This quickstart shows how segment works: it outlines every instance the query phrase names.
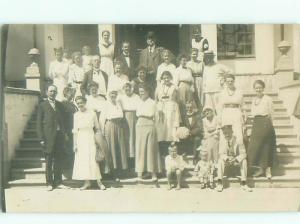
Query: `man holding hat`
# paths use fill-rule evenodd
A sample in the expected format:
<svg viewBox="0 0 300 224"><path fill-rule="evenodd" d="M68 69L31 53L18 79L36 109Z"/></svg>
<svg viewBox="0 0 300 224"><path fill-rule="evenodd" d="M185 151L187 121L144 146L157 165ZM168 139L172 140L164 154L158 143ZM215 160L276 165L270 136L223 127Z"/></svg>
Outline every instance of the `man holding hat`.
<svg viewBox="0 0 300 224"><path fill-rule="evenodd" d="M161 49L156 46L156 37L154 32L153 31L149 31L146 36L147 47L143 50L141 52L140 56L139 65L144 67L146 68L147 78L151 84L156 85L156 77L157 69L162 60L161 59Z"/></svg>
<svg viewBox="0 0 300 224"><path fill-rule="evenodd" d="M218 171L218 180L216 189L219 193L223 190L223 181L224 171L226 166L238 166L240 167L241 179L241 186L242 190L250 192L253 190L246 185L247 175L247 168L246 151L245 147L243 143L239 143L236 138L233 134L232 125L224 125L223 127L222 125L222 130L225 140L225 141L220 142L219 150Z"/></svg>

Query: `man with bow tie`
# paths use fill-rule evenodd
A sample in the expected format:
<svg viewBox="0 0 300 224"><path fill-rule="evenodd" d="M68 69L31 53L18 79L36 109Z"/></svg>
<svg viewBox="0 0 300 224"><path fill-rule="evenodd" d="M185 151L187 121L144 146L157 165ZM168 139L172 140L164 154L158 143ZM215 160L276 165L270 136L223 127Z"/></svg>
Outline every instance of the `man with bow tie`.
<svg viewBox="0 0 300 224"><path fill-rule="evenodd" d="M141 51L140 56L139 65L145 67L147 71L147 78L149 82L155 86L156 86L156 75L158 66L160 65L162 61L161 56L161 52L162 48L157 47L156 44L156 39L155 34L152 30L146 35L147 47Z"/></svg>
<svg viewBox="0 0 300 224"><path fill-rule="evenodd" d="M94 55L92 58L92 69L89 71L85 73L83 81L81 85L81 91L84 96L87 95L89 95L89 91L88 87L92 82L96 82L98 85L98 94L104 98L106 98L108 81L108 76L104 71L100 70L101 59L99 55Z"/></svg>
<svg viewBox="0 0 300 224"><path fill-rule="evenodd" d="M55 99L57 94L57 87L54 85L50 85L47 90L47 100L41 102L38 108L37 125L37 132L40 143L43 148L46 164L46 178L47 190L51 191L55 188L66 188L62 183L62 167L64 151L64 144L65 140L68 140L68 136L66 135L65 128L63 120L63 106L60 102Z"/></svg>
<svg viewBox="0 0 300 224"><path fill-rule="evenodd" d="M129 81L130 81L136 77L135 71L136 67L136 61L134 56L131 51L130 47L130 43L128 41L124 41L122 44L122 50L121 54L114 60L121 62L122 66L122 73L128 76Z"/></svg>
<svg viewBox="0 0 300 224"><path fill-rule="evenodd" d="M201 115L195 108L197 107L193 101L188 101L185 106L185 111L183 116L182 117L182 125L180 126L183 126L189 129L189 134L188 138L182 140L182 150L184 153L193 154L194 158L194 163L196 163L198 156L198 152L196 149L200 146L202 138L203 138L203 127Z"/></svg>

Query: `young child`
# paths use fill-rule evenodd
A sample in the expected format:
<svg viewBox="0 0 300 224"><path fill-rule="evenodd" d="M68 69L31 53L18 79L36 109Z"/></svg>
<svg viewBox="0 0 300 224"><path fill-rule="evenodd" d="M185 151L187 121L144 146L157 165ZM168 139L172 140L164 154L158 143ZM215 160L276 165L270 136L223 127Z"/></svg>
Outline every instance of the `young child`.
<svg viewBox="0 0 300 224"><path fill-rule="evenodd" d="M182 157L183 156L178 155L177 151L177 147L174 141L169 147L169 154L165 159L165 166L167 174L168 184L168 190L172 190L171 189L176 186L173 184L172 183L173 176L176 175L177 181L177 185L176 190L180 190L181 188L182 177L182 173L185 167L185 163Z"/></svg>
<svg viewBox="0 0 300 224"><path fill-rule="evenodd" d="M201 185L201 189L206 189L204 188L209 187L212 189L214 188L213 183L213 176L214 168L213 164L208 158L208 153L206 149L202 148L200 151L200 159L196 165L194 170L195 174L199 179Z"/></svg>
<svg viewBox="0 0 300 224"><path fill-rule="evenodd" d="M204 137L203 146L207 152L208 154L208 160L212 162L216 168L218 159L219 138L219 129L218 120L216 116L214 114L213 108L209 107L205 107L203 111L205 116L202 120L203 120Z"/></svg>

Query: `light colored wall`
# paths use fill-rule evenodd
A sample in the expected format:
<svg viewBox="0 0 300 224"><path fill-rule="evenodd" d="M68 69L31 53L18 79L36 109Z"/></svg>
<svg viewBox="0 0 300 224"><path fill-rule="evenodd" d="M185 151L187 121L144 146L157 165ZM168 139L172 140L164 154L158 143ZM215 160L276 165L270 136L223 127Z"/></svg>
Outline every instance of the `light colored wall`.
<svg viewBox="0 0 300 224"><path fill-rule="evenodd" d="M16 148L19 146L20 141L23 136L23 132L33 112L39 101L39 92L23 89L13 88L5 88L4 98L5 104L5 121L7 129L6 132L7 138L6 142L7 147L4 151L4 161L5 167L4 171L6 175L6 177L9 172L10 168L10 161L14 158Z"/></svg>
<svg viewBox="0 0 300 224"><path fill-rule="evenodd" d="M218 62L226 65L230 67L238 74L253 73L270 74L274 74L274 25L262 24L258 24L260 25L255 25L255 58L239 58L227 60L219 60Z"/></svg>
<svg viewBox="0 0 300 224"><path fill-rule="evenodd" d="M33 25L9 25L7 44L6 58L5 71L5 77L7 81L21 81L25 80L25 75L26 68L29 64L28 52L33 46Z"/></svg>
<svg viewBox="0 0 300 224"><path fill-rule="evenodd" d="M294 71L300 73L300 25L298 24L294 24L293 27L293 40L294 58L293 56L294 64Z"/></svg>

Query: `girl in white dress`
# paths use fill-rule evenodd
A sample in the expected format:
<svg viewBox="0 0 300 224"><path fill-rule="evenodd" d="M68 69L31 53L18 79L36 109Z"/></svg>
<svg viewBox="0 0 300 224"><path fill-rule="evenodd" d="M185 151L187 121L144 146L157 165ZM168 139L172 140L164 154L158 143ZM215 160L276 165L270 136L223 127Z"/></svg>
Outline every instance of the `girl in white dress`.
<svg viewBox="0 0 300 224"><path fill-rule="evenodd" d="M64 88L67 86L68 80L69 64L65 61L63 59L63 49L61 48L57 48L59 49L53 49L55 50L55 54L56 60L55 60L50 63L49 70L49 78L53 80L53 84L57 87L57 95L56 99L61 102L64 98L63 93Z"/></svg>
<svg viewBox="0 0 300 224"><path fill-rule="evenodd" d="M84 190L88 189L91 185L91 180L96 180L98 185L101 190L105 190L105 186L102 184L101 179L100 167L99 166L95 159L96 153L95 131L97 133L101 133L100 128L95 112L87 109L86 106L86 100L83 96L78 96L75 101L79 109L79 111L74 114L74 126L73 130L74 136L74 146L75 158L73 172L73 179L78 180L84 180L84 185L79 189Z"/></svg>
<svg viewBox="0 0 300 224"><path fill-rule="evenodd" d="M114 49L114 44L110 42L110 33L108 30L104 30L102 33L102 40L103 40L99 45L99 50L101 58L101 62L100 69L108 74L108 76L113 75L114 71L113 67Z"/></svg>
<svg viewBox="0 0 300 224"><path fill-rule="evenodd" d="M158 86L161 81L161 77L163 72L165 71L169 71L171 73L172 77L172 81L173 83L177 83L177 77L173 77L175 76L175 70L176 68L174 64L170 62L172 61L172 55L170 51L169 50L165 50L162 52L163 62L163 63L158 66L156 78L157 84Z"/></svg>
<svg viewBox="0 0 300 224"><path fill-rule="evenodd" d="M82 51L82 65L84 69L84 72L86 72L92 69L92 58L93 56L91 55L91 51L90 47L86 45L87 46L83 46Z"/></svg>
<svg viewBox="0 0 300 224"><path fill-rule="evenodd" d="M82 95L81 90L80 88L84 77L84 69L82 65L82 61L81 54L80 52L74 52L72 55L73 64L71 65L70 65L68 81L69 85L71 85L71 87L75 89L75 98L78 96Z"/></svg>

